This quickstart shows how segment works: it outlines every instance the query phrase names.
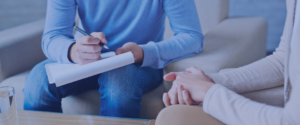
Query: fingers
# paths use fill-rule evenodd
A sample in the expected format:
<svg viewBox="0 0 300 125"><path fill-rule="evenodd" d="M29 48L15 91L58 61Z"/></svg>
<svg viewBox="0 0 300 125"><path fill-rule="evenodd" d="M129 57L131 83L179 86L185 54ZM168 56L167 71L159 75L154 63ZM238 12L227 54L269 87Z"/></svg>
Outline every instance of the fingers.
<svg viewBox="0 0 300 125"><path fill-rule="evenodd" d="M184 104L191 105L193 104L193 101L190 96L187 90L183 90L182 93L184 102L186 103Z"/></svg>
<svg viewBox="0 0 300 125"><path fill-rule="evenodd" d="M176 104L187 105L185 104L189 105L193 105L194 103L194 102L191 98L187 90L184 90L182 85L178 85L176 86L175 84L175 88L173 85L170 91L168 92L170 93L164 93L163 96L163 102L165 106L176 105Z"/></svg>
<svg viewBox="0 0 300 125"><path fill-rule="evenodd" d="M76 41L76 43L72 46L71 51L71 59L72 61L81 65L82 65L97 61L101 59L100 52L101 54L102 47L98 44L101 42L106 44L107 43L104 33L103 33L97 32L99 33L94 33L90 34L94 37L86 36L79 37Z"/></svg>
<svg viewBox="0 0 300 125"><path fill-rule="evenodd" d="M177 89L178 85L175 85L175 88L171 88L171 91L169 93L170 97L170 101L172 105L178 104L178 94Z"/></svg>
<svg viewBox="0 0 300 125"><path fill-rule="evenodd" d="M88 64L94 62L98 61L98 59L96 60L90 60L84 59L86 60L79 60L79 64L82 65Z"/></svg>
<svg viewBox="0 0 300 125"><path fill-rule="evenodd" d="M178 100L179 104L184 105L185 105L185 102L183 98L183 86L182 85L178 85L178 90L177 88L178 94Z"/></svg>
<svg viewBox="0 0 300 125"><path fill-rule="evenodd" d="M77 51L80 52L90 52L94 53L99 52L103 49L102 48L100 45L96 44L97 45L81 45L80 48L79 47Z"/></svg>
<svg viewBox="0 0 300 125"><path fill-rule="evenodd" d="M83 37L79 37L76 41L76 43L83 44L99 44L100 43L100 39L95 37L85 36L81 36Z"/></svg>
<svg viewBox="0 0 300 125"><path fill-rule="evenodd" d="M80 54L78 58L82 60L86 60L84 59L91 60L100 60L101 56L100 57L100 52L97 52L93 53L80 53Z"/></svg>
<svg viewBox="0 0 300 125"><path fill-rule="evenodd" d="M177 73L172 72L171 73L164 75L164 80L169 81L174 81L175 80L177 75L175 74Z"/></svg>
<svg viewBox="0 0 300 125"><path fill-rule="evenodd" d="M163 96L163 101L165 106L170 106L171 105L170 100L168 93L164 93Z"/></svg>
<svg viewBox="0 0 300 125"><path fill-rule="evenodd" d="M117 55L131 51L137 47L138 45L137 44L132 42L129 42L125 44L120 48L116 50L116 55Z"/></svg>
<svg viewBox="0 0 300 125"><path fill-rule="evenodd" d="M196 67L194 65L193 67L187 68L186 71L190 73L200 73L204 74L204 72Z"/></svg>
<svg viewBox="0 0 300 125"><path fill-rule="evenodd" d="M118 48L116 51L116 55L117 55L130 51L128 48Z"/></svg>
<svg viewBox="0 0 300 125"><path fill-rule="evenodd" d="M102 32L95 32L91 33L91 36L95 37L101 40L99 41L105 44L107 44L107 39L106 41L105 34Z"/></svg>
<svg viewBox="0 0 300 125"><path fill-rule="evenodd" d="M165 75L164 76L164 80L167 81L172 81L176 80L177 76L185 74L185 72L171 72Z"/></svg>

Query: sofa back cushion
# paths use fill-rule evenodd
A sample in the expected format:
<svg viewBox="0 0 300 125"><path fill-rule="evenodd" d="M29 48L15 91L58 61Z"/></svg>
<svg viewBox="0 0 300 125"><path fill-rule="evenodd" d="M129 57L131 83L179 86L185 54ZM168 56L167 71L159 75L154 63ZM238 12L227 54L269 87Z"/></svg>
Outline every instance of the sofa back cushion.
<svg viewBox="0 0 300 125"><path fill-rule="evenodd" d="M201 25L203 34L207 33L207 32L222 21L228 17L229 0L195 0L195 4L197 8L197 10ZM168 19L166 19L166 25L165 30L164 39L167 39L174 35L174 33L171 29L170 24Z"/></svg>

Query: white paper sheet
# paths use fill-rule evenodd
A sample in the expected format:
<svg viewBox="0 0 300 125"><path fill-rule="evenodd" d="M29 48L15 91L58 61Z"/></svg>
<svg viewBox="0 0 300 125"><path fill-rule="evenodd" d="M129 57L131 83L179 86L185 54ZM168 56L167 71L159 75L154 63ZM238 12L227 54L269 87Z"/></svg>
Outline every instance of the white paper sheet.
<svg viewBox="0 0 300 125"><path fill-rule="evenodd" d="M101 55L102 59L99 61L84 65L81 66L77 64L60 64L56 63L46 64L45 66L48 77L49 83L51 84L55 83L57 87L73 82L92 76L98 74L114 69L128 65L134 63L134 58L133 53L129 52L115 56L114 57L115 54L111 52L109 53L103 54Z"/></svg>

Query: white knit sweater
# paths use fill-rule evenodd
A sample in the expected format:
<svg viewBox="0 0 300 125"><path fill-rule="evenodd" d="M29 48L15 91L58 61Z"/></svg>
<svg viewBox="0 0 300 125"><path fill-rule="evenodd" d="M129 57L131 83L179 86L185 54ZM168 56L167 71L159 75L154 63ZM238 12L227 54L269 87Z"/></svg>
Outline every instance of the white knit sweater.
<svg viewBox="0 0 300 125"><path fill-rule="evenodd" d="M256 62L243 67L232 70L222 71L221 72L209 75L217 84L210 89L205 96L203 107L204 111L226 124L235 125L300 125L300 51L300 22L295 20L295 26L293 23L295 0L287 0L287 4L288 12L283 36L282 36L280 45L273 54ZM286 87L289 80L291 84L291 88L289 92L288 101L284 108L272 106L252 101L235 93L246 92L270 88L282 85L284 80L285 90L289 90ZM300 19L300 13L295 16ZM292 40L293 42L293 48L290 47Z"/></svg>

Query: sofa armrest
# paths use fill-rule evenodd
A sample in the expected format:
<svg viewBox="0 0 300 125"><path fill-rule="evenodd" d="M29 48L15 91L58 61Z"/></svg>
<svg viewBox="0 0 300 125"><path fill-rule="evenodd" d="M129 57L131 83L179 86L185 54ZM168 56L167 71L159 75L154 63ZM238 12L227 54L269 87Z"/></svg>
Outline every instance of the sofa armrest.
<svg viewBox="0 0 300 125"><path fill-rule="evenodd" d="M41 39L43 32L45 20L44 19L26 24L5 30L1 31L0 34L1 38L0 39L0 81L4 80L6 78L25 71L30 69L39 62L47 58L43 54L41 46Z"/></svg>
<svg viewBox="0 0 300 125"><path fill-rule="evenodd" d="M183 71L188 67L195 66L200 69L207 73L213 73L225 68L234 68L242 66L251 63L260 59L266 56L266 48L267 26L267 21L262 18L228 18L220 23L220 24L204 35L204 45L203 52L195 56L190 57L174 62L167 66L164 70L165 73ZM164 82L166 90L169 90L173 82Z"/></svg>

